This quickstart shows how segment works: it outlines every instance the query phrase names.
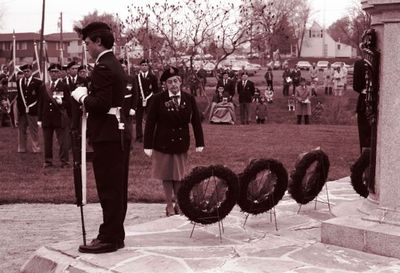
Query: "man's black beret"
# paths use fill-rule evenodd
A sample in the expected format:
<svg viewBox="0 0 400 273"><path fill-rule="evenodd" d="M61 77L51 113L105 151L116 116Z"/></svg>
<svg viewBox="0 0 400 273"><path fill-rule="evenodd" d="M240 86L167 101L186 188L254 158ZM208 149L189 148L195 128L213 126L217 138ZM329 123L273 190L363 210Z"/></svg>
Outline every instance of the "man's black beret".
<svg viewBox="0 0 400 273"><path fill-rule="evenodd" d="M179 70L177 68L170 66L168 69L164 70L164 71L161 76L160 79L161 82L164 82L171 77L176 76L180 76L179 74Z"/></svg>

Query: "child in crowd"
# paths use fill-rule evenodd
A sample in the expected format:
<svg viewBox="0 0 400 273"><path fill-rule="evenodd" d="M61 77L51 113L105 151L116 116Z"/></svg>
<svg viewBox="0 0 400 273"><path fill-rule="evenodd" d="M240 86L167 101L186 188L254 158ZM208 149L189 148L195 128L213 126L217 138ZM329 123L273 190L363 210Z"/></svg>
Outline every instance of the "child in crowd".
<svg viewBox="0 0 400 273"><path fill-rule="evenodd" d="M324 106L321 101L318 100L316 106L313 108L312 113L312 119L313 123L317 123L316 124L321 122L321 118L324 110Z"/></svg>
<svg viewBox="0 0 400 273"><path fill-rule="evenodd" d="M256 123L259 124L264 124L267 117L267 106L265 102L266 101L264 96L261 96L259 100L259 102L257 102L255 113L256 113Z"/></svg>
<svg viewBox="0 0 400 273"><path fill-rule="evenodd" d="M288 98L288 111L295 111L295 97L293 94L292 96Z"/></svg>
<svg viewBox="0 0 400 273"><path fill-rule="evenodd" d="M255 88L255 90L252 101L256 103L258 103L260 101L261 93L259 89L257 88Z"/></svg>
<svg viewBox="0 0 400 273"><path fill-rule="evenodd" d="M265 91L264 94L265 98L267 103L273 103L274 90L269 86L267 86Z"/></svg>

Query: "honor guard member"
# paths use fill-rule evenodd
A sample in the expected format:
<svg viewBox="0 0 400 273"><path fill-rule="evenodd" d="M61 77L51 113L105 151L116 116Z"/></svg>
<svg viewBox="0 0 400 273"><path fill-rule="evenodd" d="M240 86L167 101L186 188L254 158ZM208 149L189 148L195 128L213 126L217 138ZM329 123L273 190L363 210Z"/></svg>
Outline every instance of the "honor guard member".
<svg viewBox="0 0 400 273"><path fill-rule="evenodd" d="M149 71L149 59L145 59L140 62L140 70L138 74L135 78L135 90L137 90L137 94L138 100L137 99L136 118L136 142L143 142L143 134L142 123L144 114L150 106L152 99L153 94L158 93L158 81L154 74Z"/></svg>
<svg viewBox="0 0 400 273"><path fill-rule="evenodd" d="M70 93L68 85L61 80L60 76L61 66L58 64L51 64L48 69L50 76L50 82L45 84L39 101L38 112L38 125L42 128L44 143L44 168L53 167L53 135L55 133L59 147L59 159L61 163L61 168L69 166L69 157L68 153L69 149L69 116L68 116L70 105Z"/></svg>
<svg viewBox="0 0 400 273"><path fill-rule="evenodd" d="M356 110L357 116L357 122L359 134L360 153L362 153L364 148L370 148L371 144L371 127L367 117L366 110L366 97L367 93L366 86L366 69L364 61L361 59L357 59L354 64L353 89L355 91L359 94L357 102Z"/></svg>
<svg viewBox="0 0 400 273"><path fill-rule="evenodd" d="M77 87L78 75L78 69L80 65L74 61L68 63L67 67L68 79L68 84L71 91L72 92Z"/></svg>
<svg viewBox="0 0 400 273"><path fill-rule="evenodd" d="M93 149L93 166L97 190L103 213L103 222L100 226L97 238L87 245L81 245L78 251L86 253L100 253L111 252L124 247L125 232L123 224L125 219L127 206L127 191L130 145L131 136L124 126L124 115L121 114L126 84L125 74L121 65L114 55L112 49L114 42L113 34L110 27L102 22L92 22L82 29L75 28L87 45L88 52L95 61L95 65L91 75L90 90L84 87L79 87L72 92L72 97L82 105L88 114L87 125L87 134Z"/></svg>
<svg viewBox="0 0 400 273"><path fill-rule="evenodd" d="M38 108L38 103L42 86L42 81L39 79L32 76L32 65L26 64L20 67L24 74L24 75L17 83L17 116L15 119L16 126L18 127L18 152L23 153L27 152L27 128L29 130L32 146L32 151L36 153L40 152L37 118Z"/></svg>
<svg viewBox="0 0 400 273"><path fill-rule="evenodd" d="M124 101L123 105L124 113L127 119L127 123L129 127L129 130L131 130L133 118L136 112L137 102L137 92L134 92L134 77L130 75L129 76L128 70L127 61L123 59L120 59L120 62L124 70L127 81L127 83L124 96Z"/></svg>
<svg viewBox="0 0 400 273"><path fill-rule="evenodd" d="M204 145L203 132L199 113L195 98L189 94L181 91L181 80L178 69L172 67L163 73L161 80L165 82L167 90L158 94L154 95L152 104L150 106L147 116L145 128L144 143L144 151L146 155L152 157L152 178L162 180L167 205L166 210L166 215L169 216L180 212L178 205L173 206L172 199L172 192L176 197L185 174L185 170L187 165L188 151L190 144L189 124L192 124L195 140L196 152L202 152Z"/></svg>

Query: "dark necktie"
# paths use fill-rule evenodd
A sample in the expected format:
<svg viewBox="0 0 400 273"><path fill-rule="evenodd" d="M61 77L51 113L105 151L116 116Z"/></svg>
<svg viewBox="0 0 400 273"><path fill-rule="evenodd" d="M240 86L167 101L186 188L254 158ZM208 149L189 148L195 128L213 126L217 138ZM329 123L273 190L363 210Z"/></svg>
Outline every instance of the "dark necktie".
<svg viewBox="0 0 400 273"><path fill-rule="evenodd" d="M224 80L224 87L227 83L227 80Z"/></svg>
<svg viewBox="0 0 400 273"><path fill-rule="evenodd" d="M170 97L172 98L175 105L178 106L179 104L179 97L181 96L177 95L174 95Z"/></svg>

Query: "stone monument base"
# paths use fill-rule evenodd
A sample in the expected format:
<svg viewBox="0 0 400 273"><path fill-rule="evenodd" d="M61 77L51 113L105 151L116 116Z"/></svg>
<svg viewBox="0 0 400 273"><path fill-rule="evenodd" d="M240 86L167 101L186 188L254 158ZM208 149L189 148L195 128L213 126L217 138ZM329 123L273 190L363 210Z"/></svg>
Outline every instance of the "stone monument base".
<svg viewBox="0 0 400 273"><path fill-rule="evenodd" d="M368 200L363 200L342 204L342 208L335 208L334 212L338 217L322 222L321 229L321 242L324 243L348 248L361 251L390 257L400 258L400 226L381 222L376 219L376 210L369 215L363 214L356 208L360 208L362 212ZM346 211L345 216L340 213ZM353 208L349 213L348 208Z"/></svg>

